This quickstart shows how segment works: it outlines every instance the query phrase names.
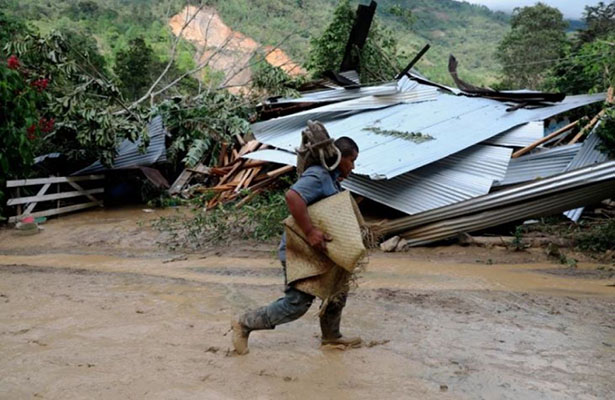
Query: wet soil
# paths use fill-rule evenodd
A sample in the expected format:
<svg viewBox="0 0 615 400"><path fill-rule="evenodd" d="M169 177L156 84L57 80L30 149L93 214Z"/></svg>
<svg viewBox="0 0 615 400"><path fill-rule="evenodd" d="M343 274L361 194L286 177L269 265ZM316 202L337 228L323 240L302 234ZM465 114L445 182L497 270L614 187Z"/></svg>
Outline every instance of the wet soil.
<svg viewBox="0 0 615 400"><path fill-rule="evenodd" d="M374 253L349 300L342 319L345 334L363 336L366 346L345 351L320 346L316 303L304 318L269 331L252 333L249 355L238 357L230 351L228 328L231 315L269 302L281 294L282 272L274 258L274 243L241 243L196 254L170 253L155 244L165 236L151 229L149 220L176 211L164 210L149 214L136 209L90 211L48 221L40 234L28 237L17 236L9 229L0 232L0 398L96 399L137 398L167 399L314 398L364 399L383 398L492 398L608 399L615 391L615 280L608 267L583 260L573 269L551 262L539 248L525 252L454 246L415 249L403 254Z"/></svg>

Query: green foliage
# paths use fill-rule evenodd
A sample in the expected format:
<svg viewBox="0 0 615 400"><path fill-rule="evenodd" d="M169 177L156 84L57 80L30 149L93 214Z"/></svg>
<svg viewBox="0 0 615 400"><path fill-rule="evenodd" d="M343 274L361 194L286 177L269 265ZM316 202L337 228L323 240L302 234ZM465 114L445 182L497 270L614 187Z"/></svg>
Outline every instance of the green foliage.
<svg viewBox="0 0 615 400"><path fill-rule="evenodd" d="M338 71L342 61L355 17L355 11L351 6L349 0L341 0L334 12L332 21L321 35L312 39L309 57L306 67L316 77L320 77L326 70ZM362 83L379 82L392 79L401 68L396 64L397 56L397 44L391 32L380 28L374 19L365 45L358 55L360 62L360 74Z"/></svg>
<svg viewBox="0 0 615 400"><path fill-rule="evenodd" d="M334 71L338 71L343 58L347 40L348 40L355 16L355 11L351 6L349 0L340 0L338 5L333 14L333 19L321 35L317 37L313 37L310 42L310 49L308 62L306 64L306 68L312 72L315 77L319 77L324 72L328 70Z"/></svg>
<svg viewBox="0 0 615 400"><path fill-rule="evenodd" d="M232 205L218 205L215 209L207 210L200 208L194 210L191 215L184 215L180 214L169 217L163 217L154 222L153 226L160 231L166 233L168 237L163 244L172 250L181 249L197 249L207 245L213 245L230 242L239 239L251 239L262 241L278 238L283 231L282 221L288 214L283 189L255 197L251 203L237 209Z"/></svg>
<svg viewBox="0 0 615 400"><path fill-rule="evenodd" d="M0 218L4 213L3 209L6 202L5 187L7 179L27 176L34 157L34 151L40 141L39 137L43 130L47 129L46 121L38 109L44 97L41 90L32 84L40 81L38 76L30 73L23 66L18 58L13 55L7 60L3 57L0 64L0 124Z"/></svg>
<svg viewBox="0 0 615 400"><path fill-rule="evenodd" d="M615 250L615 219L610 219L600 223L591 224L593 225L586 231L579 234L576 239L577 245L580 249L595 252L604 252L608 250Z"/></svg>
<svg viewBox="0 0 615 400"><path fill-rule="evenodd" d="M601 1L595 6L585 6L584 17L583 18L587 28L579 32L579 39L581 43L586 43L594 41L596 39L606 37L615 33L615 1L612 1L609 5Z"/></svg>
<svg viewBox="0 0 615 400"><path fill-rule="evenodd" d="M289 97L297 97L299 93L298 89L305 80L303 77L294 78L288 75L282 68L273 66L265 61L255 63L252 69L252 88L261 93L266 97L276 96Z"/></svg>
<svg viewBox="0 0 615 400"><path fill-rule="evenodd" d="M44 92L45 100L38 111L47 118L55 120L55 126L44 136L41 151L61 151L71 160L83 162L98 158L108 165L115 155L116 145L125 138L135 140L141 135L140 128L145 124L140 115L134 112L118 115L114 112L125 107L121 93L96 65L96 54L88 44L88 40L81 39L79 35L73 34L67 37L59 32L52 32L46 35L31 34L18 41L6 44L5 52L18 55L23 61L24 67L33 75L46 78L48 86Z"/></svg>
<svg viewBox="0 0 615 400"><path fill-rule="evenodd" d="M165 126L173 138L166 153L173 163L181 160L189 166L193 166L200 161L203 155L209 150L212 157L209 162L214 162L218 147L223 142L229 142L232 136L237 134L242 135L248 132L249 128L248 118L254 110L244 99L222 91L209 91L193 97L185 96L168 99L155 106L151 111L152 115L158 114L162 115Z"/></svg>
<svg viewBox="0 0 615 400"><path fill-rule="evenodd" d="M600 126L597 128L596 133L600 137L602 142L601 147L601 151L602 151L609 155L611 159L615 159L615 108L612 106L606 109L605 115L601 119Z"/></svg>
<svg viewBox="0 0 615 400"><path fill-rule="evenodd" d="M415 22L416 18L410 9L406 9L398 4L393 4L388 10L389 13L394 16L399 17L402 22L410 28Z"/></svg>
<svg viewBox="0 0 615 400"><path fill-rule="evenodd" d="M497 57L502 65L505 78L504 85L516 88L524 88L539 89L542 85L551 63L561 57L563 54L566 41L565 30L567 26L560 11L541 3L537 3L534 7L515 8L511 22L511 31L503 38L498 47Z"/></svg>
<svg viewBox="0 0 615 400"><path fill-rule="evenodd" d="M571 94L592 93L605 91L610 86L615 83L615 69L612 64L615 59L615 46L610 45L608 41L596 40L597 41L582 44L578 49L568 45L562 58L549 72L545 80L543 87L548 90L558 91ZM608 39L615 40L615 35Z"/></svg>
<svg viewBox="0 0 615 400"><path fill-rule="evenodd" d="M120 86L124 95L128 98L135 100L145 93L155 78L154 74L156 70L156 62L152 48L146 44L141 36L131 40L128 48L117 53L115 60L114 72L120 81Z"/></svg>

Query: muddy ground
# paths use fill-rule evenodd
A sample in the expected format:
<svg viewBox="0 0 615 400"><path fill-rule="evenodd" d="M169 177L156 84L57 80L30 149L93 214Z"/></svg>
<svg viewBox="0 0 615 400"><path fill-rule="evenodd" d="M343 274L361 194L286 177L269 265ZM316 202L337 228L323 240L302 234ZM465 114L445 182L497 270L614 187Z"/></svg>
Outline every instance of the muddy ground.
<svg viewBox="0 0 615 400"><path fill-rule="evenodd" d="M269 331L252 334L250 355L240 357L232 354L227 333L231 314L269 302L281 294L282 273L273 256L273 244L242 243L195 254L168 253L154 242L165 238L151 228L148 220L172 211L145 213L138 208L86 212L47 221L41 234L23 237L10 230L0 230L0 398L101 399L269 399L480 398L493 399L607 399L615 392L615 277L610 265L582 262L573 270L550 261L538 248L519 253L499 248L488 249L452 246L415 249L403 254L372 253L368 270L362 275L359 288L351 294L343 319L344 333L363 336L365 347L345 351L320 347L316 304L302 319Z"/></svg>

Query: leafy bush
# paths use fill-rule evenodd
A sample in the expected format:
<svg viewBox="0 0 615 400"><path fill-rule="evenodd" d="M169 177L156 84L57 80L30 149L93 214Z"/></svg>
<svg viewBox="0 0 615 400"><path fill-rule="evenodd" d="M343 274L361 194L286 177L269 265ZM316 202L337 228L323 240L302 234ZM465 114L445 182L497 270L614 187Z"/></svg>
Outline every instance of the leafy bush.
<svg viewBox="0 0 615 400"><path fill-rule="evenodd" d="M153 223L154 227L169 236L163 243L171 250L182 249L196 249L210 245L226 243L239 239L251 239L262 241L279 238L283 231L282 222L288 215L283 189L255 197L251 203L237 209L232 205L219 205L212 210L196 209L188 216L181 214L169 217L162 217ZM204 199L199 199L200 204Z"/></svg>
<svg viewBox="0 0 615 400"><path fill-rule="evenodd" d="M579 234L576 239L577 245L580 249L595 252L603 252L609 250L615 250L615 219L611 219L601 223L594 224L586 231Z"/></svg>

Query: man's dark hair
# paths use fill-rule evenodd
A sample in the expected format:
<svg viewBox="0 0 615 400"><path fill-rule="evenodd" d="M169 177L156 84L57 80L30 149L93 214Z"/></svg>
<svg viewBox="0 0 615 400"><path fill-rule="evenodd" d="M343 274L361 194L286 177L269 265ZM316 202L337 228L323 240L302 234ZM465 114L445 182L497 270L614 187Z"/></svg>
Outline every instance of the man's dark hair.
<svg viewBox="0 0 615 400"><path fill-rule="evenodd" d="M344 137L337 138L334 143L337 148L341 151L343 157L352 156L354 152L359 152L358 146L354 140L348 137Z"/></svg>

